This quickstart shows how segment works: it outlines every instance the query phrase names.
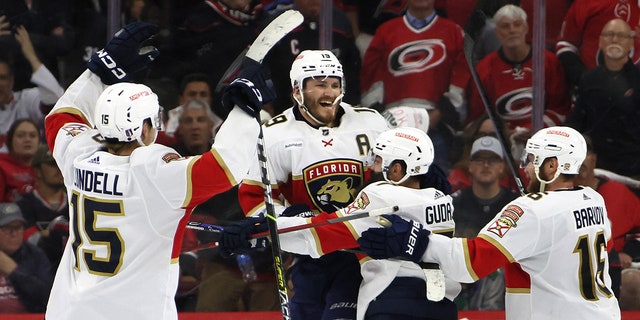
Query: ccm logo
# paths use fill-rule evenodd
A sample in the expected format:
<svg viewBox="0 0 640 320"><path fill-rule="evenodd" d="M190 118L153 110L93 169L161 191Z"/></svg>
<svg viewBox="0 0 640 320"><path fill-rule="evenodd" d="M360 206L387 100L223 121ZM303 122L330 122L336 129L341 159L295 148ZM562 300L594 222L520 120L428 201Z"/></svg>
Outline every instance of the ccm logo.
<svg viewBox="0 0 640 320"><path fill-rule="evenodd" d="M126 72L120 68L119 68L115 62L110 56L104 49L102 49L97 52L97 54L100 59L104 64L118 79L122 79L127 76Z"/></svg>
<svg viewBox="0 0 640 320"><path fill-rule="evenodd" d="M419 222L415 221L413 221L413 223L409 238L408 241L407 248L408 249L404 252L411 255L413 255L414 248L417 241L418 231L419 233L420 227L421 227Z"/></svg>

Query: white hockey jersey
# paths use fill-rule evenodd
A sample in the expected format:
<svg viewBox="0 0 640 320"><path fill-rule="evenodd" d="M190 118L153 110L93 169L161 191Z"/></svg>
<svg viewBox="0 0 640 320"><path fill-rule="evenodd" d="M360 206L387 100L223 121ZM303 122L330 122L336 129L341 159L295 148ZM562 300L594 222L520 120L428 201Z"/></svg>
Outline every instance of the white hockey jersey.
<svg viewBox="0 0 640 320"><path fill-rule="evenodd" d="M281 114L273 118L264 125L265 149L269 171L269 177L273 188L276 213L280 213L284 208L283 198L291 204L305 204L320 211L332 212L351 203L356 195L357 191L368 177L368 168L364 163L368 158L368 152L380 133L389 129L386 120L374 109L353 107L342 103L339 113L339 126L314 128L303 119L296 107L287 109ZM264 208L264 193L261 181L261 167L256 160L239 189L240 203L245 213L251 215L261 212Z"/></svg>
<svg viewBox="0 0 640 320"><path fill-rule="evenodd" d="M282 228L340 217L398 205L400 210L396 213L404 218L418 221L434 233L453 235L454 229L452 198L433 188L417 189L394 185L386 182L376 182L364 188L350 205L331 214L323 213L313 218L281 217L277 219L278 227ZM376 221L376 217L367 217L279 235L282 250L316 257L336 250L354 248L358 247L357 240L362 232L370 228L381 227ZM358 297L357 318L363 320L369 303L385 290L396 277L413 277L425 279L425 274L419 265L410 261L392 260L376 260L360 254L362 281ZM460 284L446 278L446 298L453 301L460 291Z"/></svg>
<svg viewBox="0 0 640 320"><path fill-rule="evenodd" d="M57 272L46 311L46 318L54 320L65 319L147 319L151 320L178 319L174 300L179 278L178 259L185 225L191 211L196 205L236 184L236 176L247 171L249 158L253 158L252 154L242 154L238 147L246 144L254 147L259 126L252 117L237 109L232 111L219 134L222 134L210 152L192 158L181 158L173 149L155 144L135 149L130 156L117 156L101 150L99 131L90 128L88 119L93 119L93 106L103 87L96 75L85 73L70 87L46 120L48 142L63 175L70 201L70 236Z"/></svg>
<svg viewBox="0 0 640 320"><path fill-rule="evenodd" d="M568 320L599 319L621 319L618 303L611 289L606 243L611 236L611 229L603 199L596 191L587 187L577 187L573 189L528 194L513 201L504 207L502 212L483 228L478 237L472 240L457 238L450 239L433 234L423 260L440 264L446 275L461 282L472 282L490 273L499 267L516 261L530 278L530 292L524 288L520 292L507 290L506 309L507 319L563 319ZM510 280L506 268L505 275L507 284Z"/></svg>

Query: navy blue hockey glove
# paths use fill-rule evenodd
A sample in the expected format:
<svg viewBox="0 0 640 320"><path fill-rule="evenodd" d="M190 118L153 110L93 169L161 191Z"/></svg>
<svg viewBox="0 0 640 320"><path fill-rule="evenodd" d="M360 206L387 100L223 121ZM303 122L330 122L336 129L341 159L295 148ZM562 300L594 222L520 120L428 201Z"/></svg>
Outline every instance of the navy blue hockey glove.
<svg viewBox="0 0 640 320"><path fill-rule="evenodd" d="M251 235L255 233L264 232L268 230L265 217L248 217L248 218L230 223L229 225L224 226L219 243L221 253L228 256L234 253L247 253L252 247L250 240Z"/></svg>
<svg viewBox="0 0 640 320"><path fill-rule="evenodd" d="M421 183L421 188L426 188L430 187L441 191L447 195L451 194L452 188L450 183L445 172L441 168L435 164L431 164Z"/></svg>
<svg viewBox="0 0 640 320"><path fill-rule="evenodd" d="M225 108L230 111L236 105L249 114L249 115L257 117L263 105L275 99L276 95L270 75L269 69L265 66L257 62L250 59L245 59L240 73L237 78L233 81L225 88L222 98L222 103Z"/></svg>
<svg viewBox="0 0 640 320"><path fill-rule="evenodd" d="M371 228L363 232L360 238L357 240L361 249L372 258L377 259L399 258L419 263L428 245L430 231L423 229L421 224L416 221L407 221L396 215L381 215L391 223L391 226L387 228Z"/></svg>
<svg viewBox="0 0 640 320"><path fill-rule="evenodd" d="M304 204L296 204L288 207L282 212L281 216L288 217L301 217L305 218L314 217L315 213L310 209L308 205Z"/></svg>
<svg viewBox="0 0 640 320"><path fill-rule="evenodd" d="M143 70L159 55L159 51L153 46L142 46L143 42L158 32L158 26L153 24L142 22L134 22L128 24L118 31L105 47L93 54L87 64L88 69L100 77L103 83L109 85L121 82L132 81L132 75Z"/></svg>

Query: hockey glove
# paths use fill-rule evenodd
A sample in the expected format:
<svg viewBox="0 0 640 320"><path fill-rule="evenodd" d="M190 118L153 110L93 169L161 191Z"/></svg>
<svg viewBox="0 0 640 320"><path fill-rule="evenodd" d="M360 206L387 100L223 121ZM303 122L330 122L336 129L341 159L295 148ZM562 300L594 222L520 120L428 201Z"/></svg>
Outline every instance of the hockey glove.
<svg viewBox="0 0 640 320"><path fill-rule="evenodd" d="M222 99L222 103L225 108L230 111L236 105L253 117L257 117L263 105L273 100L276 96L272 81L270 77L270 73L267 67L257 62L250 59L245 59L243 63L242 70L236 79L225 88Z"/></svg>
<svg viewBox="0 0 640 320"><path fill-rule="evenodd" d="M387 228L371 228L363 232L360 238L357 240L361 249L371 257L377 259L399 258L419 263L428 245L430 231L423 229L421 224L416 221L407 221L396 215L383 215L392 225Z"/></svg>
<svg viewBox="0 0 640 320"><path fill-rule="evenodd" d="M93 54L87 63L87 67L94 73L99 76L104 84L109 85L117 83L130 81L133 74L142 70L159 55L159 51L153 46L142 46L142 43L158 32L158 26L149 23L141 22L134 22L125 26L117 32L105 47Z"/></svg>
<svg viewBox="0 0 640 320"><path fill-rule="evenodd" d="M219 242L219 246L222 254L229 256L235 253L247 253L252 246L250 240L251 235L255 233L264 232L268 230L265 217L249 217L242 220L232 222L231 224L224 226L221 237Z"/></svg>
<svg viewBox="0 0 640 320"><path fill-rule="evenodd" d="M297 205L292 205L288 207L282 212L281 216L288 217L300 217L305 218L314 217L315 213L310 209L308 205L304 204L295 204Z"/></svg>
<svg viewBox="0 0 640 320"><path fill-rule="evenodd" d="M441 191L447 195L451 194L452 188L447 176L441 168L435 164L431 164L421 183L421 188L427 188L431 187Z"/></svg>

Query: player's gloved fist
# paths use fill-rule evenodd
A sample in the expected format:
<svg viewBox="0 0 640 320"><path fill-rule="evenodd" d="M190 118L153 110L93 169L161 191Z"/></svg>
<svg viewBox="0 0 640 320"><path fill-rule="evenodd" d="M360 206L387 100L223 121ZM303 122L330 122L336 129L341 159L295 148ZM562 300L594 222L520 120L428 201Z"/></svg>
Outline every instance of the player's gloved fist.
<svg viewBox="0 0 640 320"><path fill-rule="evenodd" d="M307 218L315 216L315 213L310 209L308 205L304 204L296 204L288 207L281 213L281 216L288 217L298 217Z"/></svg>
<svg viewBox="0 0 640 320"><path fill-rule="evenodd" d="M222 99L223 106L229 111L236 105L252 116L258 116L263 105L273 100L276 96L273 83L270 77L270 73L267 67L257 62L250 59L245 59L243 63L242 69L238 77L225 88Z"/></svg>
<svg viewBox="0 0 640 320"><path fill-rule="evenodd" d="M87 63L87 67L94 73L100 77L103 83L109 85L121 82L131 81L132 75L142 70L159 55L159 51L153 46L142 46L143 42L158 32L158 26L153 24L142 22L134 22L128 24L118 31L105 47L93 54Z"/></svg>
<svg viewBox="0 0 640 320"><path fill-rule="evenodd" d="M400 258L419 263L428 245L430 231L423 229L421 224L416 221L407 221L396 215L382 215L392 224L387 228L371 228L363 232L360 238L357 240L362 250L371 257L375 259Z"/></svg>
<svg viewBox="0 0 640 320"><path fill-rule="evenodd" d="M229 225L224 226L219 243L221 253L228 255L235 253L247 253L252 246L250 240L251 234L267 231L268 227L266 223L266 218L262 217L248 217L248 218L230 223Z"/></svg>
<svg viewBox="0 0 640 320"><path fill-rule="evenodd" d="M423 187L429 187L434 188L441 191L447 195L451 194L452 189L449 181L446 174L440 167L435 164L431 164L427 172L423 181L424 185Z"/></svg>

